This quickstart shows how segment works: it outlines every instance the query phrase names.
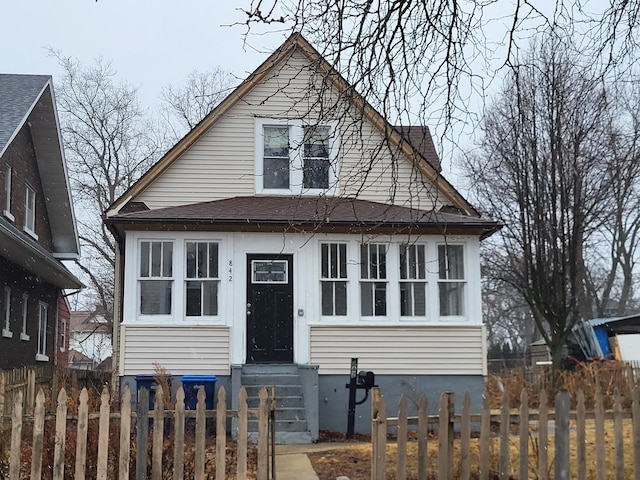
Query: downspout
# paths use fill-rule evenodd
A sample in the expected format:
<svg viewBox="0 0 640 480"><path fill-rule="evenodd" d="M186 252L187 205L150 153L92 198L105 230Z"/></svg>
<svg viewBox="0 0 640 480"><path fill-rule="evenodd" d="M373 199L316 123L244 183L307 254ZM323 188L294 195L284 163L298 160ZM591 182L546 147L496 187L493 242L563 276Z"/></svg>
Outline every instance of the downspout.
<svg viewBox="0 0 640 480"><path fill-rule="evenodd" d="M122 306L123 268L124 256L122 253L122 246L120 237L116 237L115 248L114 294L113 316L112 325L112 371L111 388L113 396L119 393L120 363L120 327L122 320Z"/></svg>

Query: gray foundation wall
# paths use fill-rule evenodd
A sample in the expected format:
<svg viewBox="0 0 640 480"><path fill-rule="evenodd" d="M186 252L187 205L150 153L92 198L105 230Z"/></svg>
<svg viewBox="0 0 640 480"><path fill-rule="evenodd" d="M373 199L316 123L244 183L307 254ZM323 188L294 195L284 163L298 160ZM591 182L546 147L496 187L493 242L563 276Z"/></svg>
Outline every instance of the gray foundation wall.
<svg viewBox="0 0 640 480"><path fill-rule="evenodd" d="M408 398L408 415L417 415L417 404L421 395L426 394L430 414L436 415L441 394L446 391L455 392L455 410L460 413L464 391L468 391L471 397L471 413L480 413L484 388L484 377L477 375L428 375L422 376L376 375L376 382L385 398L387 405L387 416L396 417L400 398L404 393ZM319 375L317 385L318 407L310 406L307 413L310 427L339 432L347 432L348 401L348 390L345 386L349 383L349 375ZM366 402L356 407L356 416L355 429L356 433L369 433L371 428L371 401L370 396ZM216 395L219 387L224 386L227 393L227 405L237 408L237 393L233 393L231 376L217 376ZM137 389L135 376L126 376L121 378L121 387L128 383L132 392L133 408L137 408ZM305 396L314 397L316 386L312 380L314 372L311 368L305 382ZM172 382L172 396L175 400L175 393L180 384L180 376L175 376ZM364 397L364 390L358 390L356 400L358 401ZM317 414L317 420L313 419L314 409Z"/></svg>
<svg viewBox="0 0 640 480"><path fill-rule="evenodd" d="M387 416L396 418L401 395L406 395L409 400L408 405L408 415L417 415L417 405L421 394L427 395L429 414L436 414L441 394L446 391L455 393L456 412L460 412L464 393L468 391L471 397L471 409L473 413L480 413L482 404L482 396L484 389L484 377L479 375L451 376L441 375L413 376L391 375L376 375L375 380L385 398L387 406ZM349 381L349 375L319 375L319 430L328 430L341 432L346 432L347 428L348 406L348 390L345 386ZM355 433L369 433L371 429L371 401L370 396L366 402L356 407ZM364 396L364 390L357 390L356 401L361 400Z"/></svg>

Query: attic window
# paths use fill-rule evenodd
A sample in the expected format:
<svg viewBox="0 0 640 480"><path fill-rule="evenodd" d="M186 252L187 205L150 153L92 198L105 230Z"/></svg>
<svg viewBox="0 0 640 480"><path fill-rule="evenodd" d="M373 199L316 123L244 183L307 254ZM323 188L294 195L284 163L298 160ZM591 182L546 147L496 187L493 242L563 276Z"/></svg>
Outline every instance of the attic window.
<svg viewBox="0 0 640 480"><path fill-rule="evenodd" d="M256 141L255 145L256 157L255 171L256 179L256 192L270 194L335 194L337 189L337 151L338 143L334 124L311 124L298 120L276 120L258 119L256 123Z"/></svg>
<svg viewBox="0 0 640 480"><path fill-rule="evenodd" d="M24 230L32 236L37 239L37 236L35 232L35 218L36 198L36 194L34 190L26 184L25 189L25 209L24 226Z"/></svg>
<svg viewBox="0 0 640 480"><path fill-rule="evenodd" d="M15 219L11 213L11 198L12 176L12 164L6 164L4 176L3 188L4 200L3 215L9 219L13 221Z"/></svg>

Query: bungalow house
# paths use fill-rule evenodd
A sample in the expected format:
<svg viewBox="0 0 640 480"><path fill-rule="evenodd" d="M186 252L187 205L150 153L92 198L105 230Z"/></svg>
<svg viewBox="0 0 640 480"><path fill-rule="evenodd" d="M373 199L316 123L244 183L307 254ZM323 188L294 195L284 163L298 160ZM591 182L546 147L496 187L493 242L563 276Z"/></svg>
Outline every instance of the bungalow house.
<svg viewBox="0 0 640 480"><path fill-rule="evenodd" d="M485 332L481 316L479 242L499 228L495 222L483 219L443 176L428 128L395 128L351 88L301 35L294 34L105 212L105 220L117 241L117 318L114 331L114 369L133 389L135 376L154 373L154 362L162 365L176 378L193 374L217 375L218 385L225 385L234 406L240 385L278 385L278 433L282 441L314 440L319 429L346 430L347 390L351 358L359 358L359 369L373 371L391 406L401 393L435 395L444 390L481 392L486 371ZM369 429L369 407L362 406L356 429Z"/></svg>
<svg viewBox="0 0 640 480"><path fill-rule="evenodd" d="M27 365L54 365L59 353L67 348L67 339L65 317L67 303L61 300L65 289L78 289L83 285L60 261L78 259L79 244L54 97L51 76L0 74L0 320L1 326L0 347L0 369L8 369ZM61 325L65 326L65 332L59 331Z"/></svg>

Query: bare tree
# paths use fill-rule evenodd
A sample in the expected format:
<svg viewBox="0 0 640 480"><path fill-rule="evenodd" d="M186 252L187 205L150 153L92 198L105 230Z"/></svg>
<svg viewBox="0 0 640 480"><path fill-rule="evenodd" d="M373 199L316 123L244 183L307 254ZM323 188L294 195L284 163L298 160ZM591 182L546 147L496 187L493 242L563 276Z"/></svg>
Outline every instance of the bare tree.
<svg viewBox="0 0 640 480"><path fill-rule="evenodd" d="M501 92L485 115L479 151L469 160L470 175L475 179L481 202L490 214L506 224L499 237L502 254L493 257L502 280L513 286L527 302L537 326L551 351L554 366L560 366L562 348L572 328L579 319L590 316L591 306L587 296L586 282L585 247L594 227L598 222L610 185L606 150L608 129L607 114L610 104L604 83L593 77L590 69L568 53L571 49L558 37L551 35L542 42L533 45L524 63L510 73Z"/></svg>
<svg viewBox="0 0 640 480"><path fill-rule="evenodd" d="M502 68L518 68L520 53L533 37L553 30L564 36L579 38L578 50L600 73L634 60L637 47L639 0L583 1L532 2L528 0L423 0L383 0L250 0L244 11L246 32L281 29L300 32L316 46L324 57L350 81L354 88L382 112L385 117L399 123L438 126L441 134L456 144L460 131L472 132L476 107Z"/></svg>
<svg viewBox="0 0 640 480"><path fill-rule="evenodd" d="M101 220L102 213L133 184L158 156L160 141L153 135L154 129L148 120L145 111L139 106L136 87L116 81L116 72L109 63L99 58L92 66L83 66L76 59L51 51L63 69L63 75L56 86L57 101L63 138L79 226L79 234L82 250L82 259L78 266L88 281L90 307L101 310L109 323L113 320L113 303L115 252L114 239Z"/></svg>
<svg viewBox="0 0 640 480"><path fill-rule="evenodd" d="M162 90L160 95L161 105L161 114L166 123L173 141L176 141L200 122L219 102L225 98L237 82L230 73L219 68L215 68L205 72L193 71L187 76L184 85L166 85Z"/></svg>

